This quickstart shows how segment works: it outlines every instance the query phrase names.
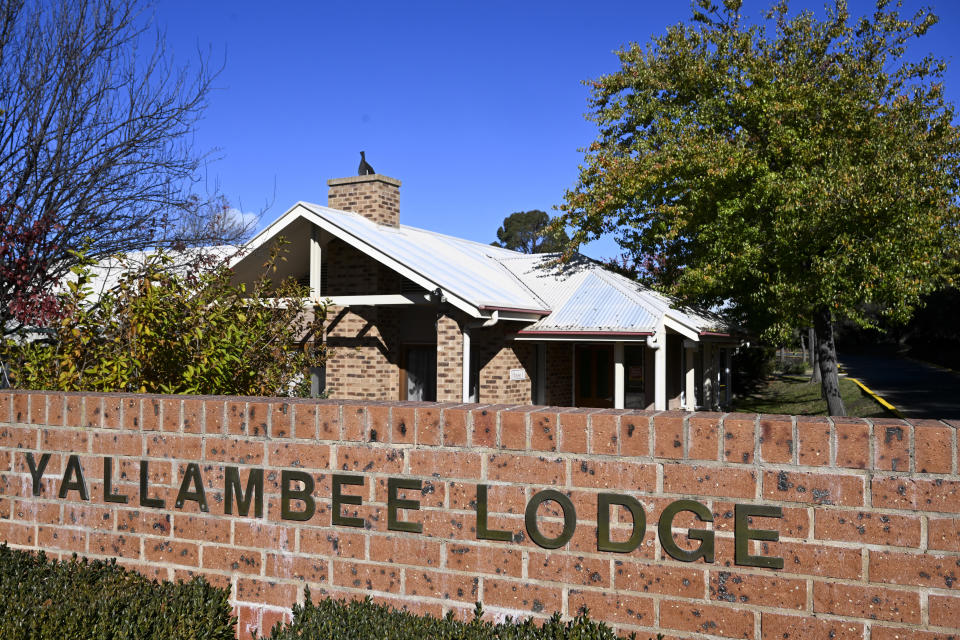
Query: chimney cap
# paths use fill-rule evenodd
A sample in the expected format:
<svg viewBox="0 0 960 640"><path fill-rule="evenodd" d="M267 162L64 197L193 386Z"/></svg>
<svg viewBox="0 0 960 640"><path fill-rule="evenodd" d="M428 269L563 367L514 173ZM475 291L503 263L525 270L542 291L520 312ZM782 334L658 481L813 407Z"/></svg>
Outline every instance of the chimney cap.
<svg viewBox="0 0 960 640"><path fill-rule="evenodd" d="M380 174L368 174L370 175L354 176L330 179L327 182L328 187L352 184L374 182L380 182L397 187L401 187L401 180Z"/></svg>

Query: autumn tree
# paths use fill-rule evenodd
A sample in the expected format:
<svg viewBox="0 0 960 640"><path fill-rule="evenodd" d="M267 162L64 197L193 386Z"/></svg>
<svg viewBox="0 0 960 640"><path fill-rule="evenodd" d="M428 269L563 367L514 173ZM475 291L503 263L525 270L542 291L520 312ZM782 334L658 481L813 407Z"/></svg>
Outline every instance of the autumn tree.
<svg viewBox="0 0 960 640"><path fill-rule="evenodd" d="M878 0L874 14L854 19L843 0L835 0L822 20L809 11L792 15L781 1L753 24L740 17L740 0L725 0L720 7L707 0L697 0L691 21L674 26L645 46L634 43L618 52L621 69L592 82L591 116L600 134L588 149L577 186L566 195L561 221L573 228L574 243L613 233L623 250L639 259L650 254L663 258L658 276L662 288L701 304L729 306L767 338L781 339L794 329L814 325L823 389L831 415L842 415L832 326L839 318L869 325L864 307L879 307L888 318L908 319L923 295L955 278L959 220L957 201L960 147L954 107L943 98L944 62L931 56L907 60L907 47L938 21L927 9L905 18L887 0Z"/></svg>
<svg viewBox="0 0 960 640"><path fill-rule="evenodd" d="M84 246L89 257L105 256L139 249L232 242L244 239L250 229L232 219L221 197L197 188L205 156L192 148L192 130L206 103L214 75L203 57L192 67L175 64L137 0L58 0L48 1L0 0L0 329L6 334L49 320L52 289L76 263L74 257Z"/></svg>
<svg viewBox="0 0 960 640"><path fill-rule="evenodd" d="M498 228L497 233L498 240L490 244L525 253L546 253L559 251L563 249L570 240L563 229L550 227L550 216L542 210L532 210L512 213L504 219L502 226Z"/></svg>

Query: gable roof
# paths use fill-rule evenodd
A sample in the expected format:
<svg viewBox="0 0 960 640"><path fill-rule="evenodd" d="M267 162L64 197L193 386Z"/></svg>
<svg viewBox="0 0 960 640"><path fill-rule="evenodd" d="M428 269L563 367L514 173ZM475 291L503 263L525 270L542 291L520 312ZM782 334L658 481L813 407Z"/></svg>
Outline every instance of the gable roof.
<svg viewBox="0 0 960 640"><path fill-rule="evenodd" d="M302 217L428 290L439 289L451 303L474 317L489 317L495 311L526 315L526 320L533 323L521 332L653 334L662 321L695 340L701 332L709 330L725 331L721 320L711 314L682 309L668 298L640 284L605 269L593 260L579 255L564 265L557 264L557 254L527 254L405 225L393 226L377 224L360 215L305 202L298 203L263 230L247 245L250 250L240 261Z"/></svg>

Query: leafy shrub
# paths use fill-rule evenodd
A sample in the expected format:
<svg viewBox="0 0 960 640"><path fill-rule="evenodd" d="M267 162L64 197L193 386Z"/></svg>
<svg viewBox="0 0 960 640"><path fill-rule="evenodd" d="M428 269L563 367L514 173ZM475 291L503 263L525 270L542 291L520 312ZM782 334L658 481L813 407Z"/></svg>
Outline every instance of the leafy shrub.
<svg viewBox="0 0 960 640"><path fill-rule="evenodd" d="M48 560L42 551L38 555L11 549L5 543L0 548L0 600L3 612L0 616L0 640L147 640L160 639L233 640L235 620L229 601L229 590L213 587L199 577L185 583L156 582L109 562L72 559L68 561Z"/></svg>
<svg viewBox="0 0 960 640"><path fill-rule="evenodd" d="M293 620L289 623L276 623L268 640L615 640L618 636L602 622L591 621L585 611L572 620L562 622L558 613L540 625L531 619L493 623L481 619L482 609L478 602L473 621L469 622L455 620L452 613L443 618L415 614L374 603L370 598L360 601L347 601L327 599L312 603L308 589L304 604L293 606ZM637 639L635 632L630 638Z"/></svg>
<svg viewBox="0 0 960 640"><path fill-rule="evenodd" d="M59 296L60 318L47 340L24 344L8 343L3 352L16 388L73 391L116 391L175 394L290 395L309 367L323 366L323 348L308 348L310 340L321 333L325 312L323 305L307 306L308 290L291 279L277 284L269 279L283 258L279 244L273 246L262 275L251 287L232 283L232 271L200 254L181 264L162 252L147 257L143 264L127 266L115 284L96 296L92 281L98 276L89 261L75 268L67 291Z"/></svg>
<svg viewBox="0 0 960 640"><path fill-rule="evenodd" d="M775 350L769 347L754 345L740 348L733 357L732 362L734 386L734 392L738 395L747 395L755 392L773 372Z"/></svg>

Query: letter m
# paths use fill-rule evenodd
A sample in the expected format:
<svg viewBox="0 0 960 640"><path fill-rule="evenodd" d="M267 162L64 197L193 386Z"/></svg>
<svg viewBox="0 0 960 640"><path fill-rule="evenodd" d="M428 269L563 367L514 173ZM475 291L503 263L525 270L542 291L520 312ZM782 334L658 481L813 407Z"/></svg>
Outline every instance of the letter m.
<svg viewBox="0 0 960 640"><path fill-rule="evenodd" d="M241 516L247 516L249 512L251 501L254 501L256 518L263 518L263 469L257 468L251 468L248 477L247 489L244 493L240 479L238 467L227 466L225 470L225 513L232 516L234 499L236 494L237 513Z"/></svg>

